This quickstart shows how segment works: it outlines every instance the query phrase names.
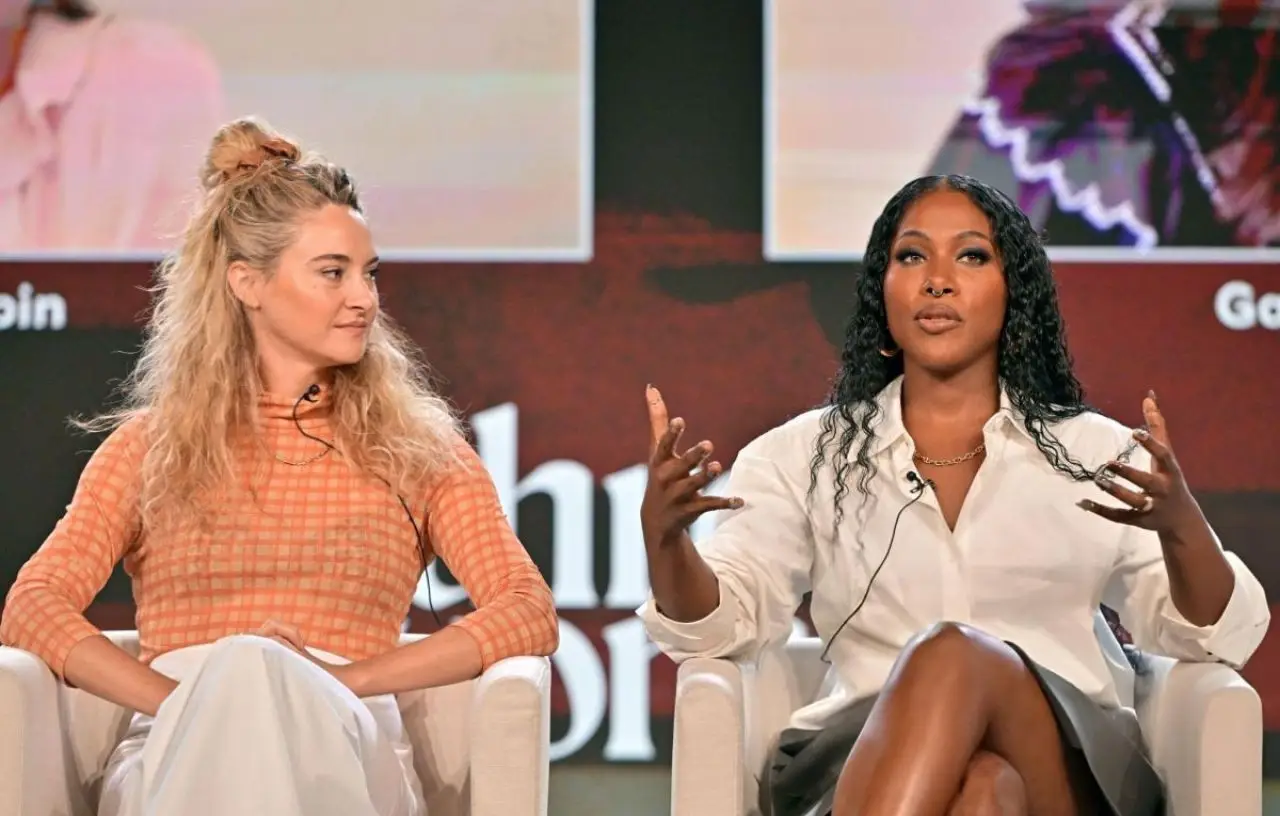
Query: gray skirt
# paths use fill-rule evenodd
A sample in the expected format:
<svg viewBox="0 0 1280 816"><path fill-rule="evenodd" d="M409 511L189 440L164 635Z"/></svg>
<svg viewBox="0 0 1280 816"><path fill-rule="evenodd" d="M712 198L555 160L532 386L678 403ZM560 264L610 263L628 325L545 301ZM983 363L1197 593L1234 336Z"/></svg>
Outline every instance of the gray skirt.
<svg viewBox="0 0 1280 816"><path fill-rule="evenodd" d="M1103 708L1065 679L1035 663L1015 645L1011 643L1039 683L1054 713L1067 762L1067 768L1082 816L1161 816L1165 811L1164 787L1146 755L1136 718L1128 710ZM876 696L858 699L820 731L787 729L782 732L762 792L771 800L773 816L830 816L837 779L853 746L871 712Z"/></svg>

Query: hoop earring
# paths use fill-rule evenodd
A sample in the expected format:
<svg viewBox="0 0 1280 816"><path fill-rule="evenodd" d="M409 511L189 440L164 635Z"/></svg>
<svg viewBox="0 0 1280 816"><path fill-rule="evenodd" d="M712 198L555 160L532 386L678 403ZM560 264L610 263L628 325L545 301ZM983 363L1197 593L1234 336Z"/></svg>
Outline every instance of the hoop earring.
<svg viewBox="0 0 1280 816"><path fill-rule="evenodd" d="M897 355L901 349L900 348L896 348L891 350L880 349L878 350L880 355L886 358L891 358Z"/></svg>

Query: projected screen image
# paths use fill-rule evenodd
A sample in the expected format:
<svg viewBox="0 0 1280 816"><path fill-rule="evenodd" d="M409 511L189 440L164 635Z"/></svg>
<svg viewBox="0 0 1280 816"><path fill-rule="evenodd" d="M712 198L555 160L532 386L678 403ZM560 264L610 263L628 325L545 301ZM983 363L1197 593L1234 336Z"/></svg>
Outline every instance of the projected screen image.
<svg viewBox="0 0 1280 816"><path fill-rule="evenodd" d="M875 217L891 194L910 178L929 173L963 173L994 184L1017 200L1061 259L1280 260L1280 54L1270 45L1280 33L1280 5L1269 3L1228 7L1213 0L1158 3L1117 0L960 0L942 5L921 0L885 4L864 0L791 0L768 3L765 253L773 260L847 260L861 257Z"/></svg>
<svg viewBox="0 0 1280 816"><path fill-rule="evenodd" d="M0 257L149 257L169 247L189 212L201 157L216 127L229 118L252 114L348 168L357 180L381 251L388 257L427 260L578 260L590 257L592 0L444 0L339 2L335 0L278 0L271 2L174 3L167 0L94 0L95 16L73 22L40 13L26 38L14 91L0 97Z"/></svg>

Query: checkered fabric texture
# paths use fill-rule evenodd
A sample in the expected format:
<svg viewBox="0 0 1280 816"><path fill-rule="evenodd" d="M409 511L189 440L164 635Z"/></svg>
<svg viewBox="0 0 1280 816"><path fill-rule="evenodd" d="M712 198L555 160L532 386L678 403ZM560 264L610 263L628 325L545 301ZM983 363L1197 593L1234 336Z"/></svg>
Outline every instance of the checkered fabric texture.
<svg viewBox="0 0 1280 816"><path fill-rule="evenodd" d="M394 649L422 570L416 535L396 495L381 481L356 471L336 452L299 466L278 461L306 462L324 448L300 434L291 417L292 403L263 401L263 434L236 449L244 484L221 491L209 522L173 530L143 530L139 513L139 475L145 448L143 421L133 420L112 433L89 459L69 507L50 536L20 572L9 593L0 626L0 642L36 653L61 677L67 655L79 641L100 633L83 615L120 560L132 578L143 661L172 650L258 629L269 619L298 627L308 645L357 661ZM556 618L551 591L508 523L490 477L476 453L459 438L462 464L438 478L423 496L405 498L423 530L429 554L440 557L467 592L476 610L454 623L477 641L485 667L507 656L550 653L556 642ZM309 434L331 439L323 406L307 406L299 420Z"/></svg>

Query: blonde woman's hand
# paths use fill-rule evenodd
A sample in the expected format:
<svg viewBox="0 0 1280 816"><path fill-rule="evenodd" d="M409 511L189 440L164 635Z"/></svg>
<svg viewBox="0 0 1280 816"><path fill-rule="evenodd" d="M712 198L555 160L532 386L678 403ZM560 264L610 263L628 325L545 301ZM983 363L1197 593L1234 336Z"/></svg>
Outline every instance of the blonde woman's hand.
<svg viewBox="0 0 1280 816"><path fill-rule="evenodd" d="M259 629L253 632L255 635L275 640L301 653L306 653L306 644L301 632L295 627L273 620L267 620Z"/></svg>
<svg viewBox="0 0 1280 816"><path fill-rule="evenodd" d="M349 679L349 664L334 664L317 658L306 647L305 641L298 628L269 619L253 634L271 639L287 647L328 673L349 688L353 688Z"/></svg>

